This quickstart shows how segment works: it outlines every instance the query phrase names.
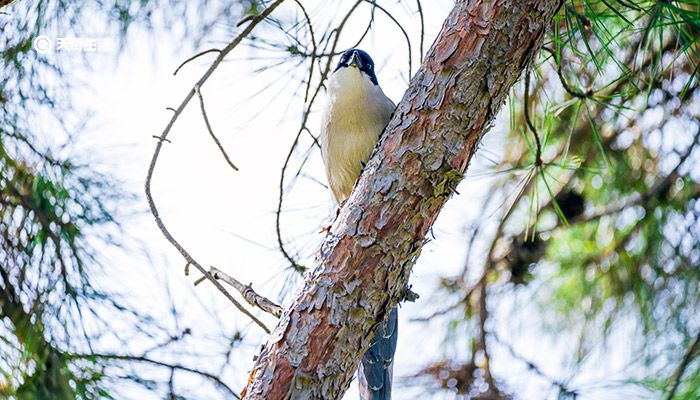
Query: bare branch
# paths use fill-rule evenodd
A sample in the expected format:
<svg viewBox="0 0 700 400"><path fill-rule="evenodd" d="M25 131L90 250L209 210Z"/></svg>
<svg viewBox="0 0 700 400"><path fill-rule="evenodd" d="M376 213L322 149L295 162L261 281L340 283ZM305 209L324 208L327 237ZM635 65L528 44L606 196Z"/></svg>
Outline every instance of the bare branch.
<svg viewBox="0 0 700 400"><path fill-rule="evenodd" d="M535 165L537 167L541 166L543 163L541 156L542 154L542 147L539 135L531 119L530 114L529 106L530 78L531 72L529 66L525 73L524 105L524 114L527 126L532 132L534 136L536 144Z"/></svg>
<svg viewBox="0 0 700 400"><path fill-rule="evenodd" d="M543 45L542 49L550 54L557 68L556 70L561 84L565 91L569 93L572 96L581 99L586 99L591 97L594 95L594 91L592 89L588 89L585 93L581 92L570 87L563 75L561 60L560 61L561 56L559 55L553 50Z"/></svg>
<svg viewBox="0 0 700 400"><path fill-rule="evenodd" d="M266 312L276 317L280 317L283 311L283 308L267 298L256 293L253 289L251 284L247 285L242 284L236 279L220 270L215 267L211 266L209 271L215 279L219 279L227 283L237 290L250 305L257 307ZM203 277L194 282L197 285L207 278Z"/></svg>
<svg viewBox="0 0 700 400"><path fill-rule="evenodd" d="M259 15L252 19L249 25L224 48L196 84L192 88L178 107L160 136L155 148L148 170L145 185L145 192L150 209L158 227L166 239L173 245L189 264L194 266L211 281L218 290L222 293L242 312L250 318L268 334L270 330L258 319L233 298L218 280L217 280L188 253L172 235L166 227L160 215L152 194L151 185L154 172L162 146L173 126L199 88L206 82L227 55L241 43L243 39L249 35L255 27L285 0L276 0Z"/></svg>
<svg viewBox="0 0 700 400"><path fill-rule="evenodd" d="M305 90L304 100L305 104L307 102L312 82L314 67L317 56L318 45L317 44L312 23L309 15L306 10L305 6L302 4L300 0L295 0L295 2L301 10L304 16L309 32L312 44L311 62L309 68L309 74L308 79Z"/></svg>
<svg viewBox="0 0 700 400"><path fill-rule="evenodd" d="M686 369L690 363L697 355L697 353L700 348L700 331L694 341L688 349L684 357L675 374L675 377L673 385L667 396L667 400L672 400L679 386Z"/></svg>
<svg viewBox="0 0 700 400"><path fill-rule="evenodd" d="M412 48L410 38L407 32L395 17L387 10L383 7L377 4L375 0L363 0L371 4L382 12L395 23L395 25L399 28L403 35L407 44L408 52L408 80L410 80L412 73Z"/></svg>
<svg viewBox="0 0 700 400"><path fill-rule="evenodd" d="M515 349L508 343L500 339L500 337L494 332L490 333L498 343L506 348L512 357L520 361L526 365L528 369L532 371L537 375L548 381L553 386L558 388L561 394L572 396L575 396L578 392L574 389L567 387L566 383L550 376L543 371L534 363L515 351Z"/></svg>
<svg viewBox="0 0 700 400"><path fill-rule="evenodd" d="M489 386L493 390L497 390L490 366L490 358L487 346L487 336L488 332L486 326L488 318L487 295L488 284L486 279L482 279L479 284L479 297L478 301L479 309L479 335L476 341L472 354L472 362L476 365L476 355L479 350L483 353L484 363L483 367L485 375L485 379Z"/></svg>
<svg viewBox="0 0 700 400"><path fill-rule="evenodd" d="M240 399L240 396L230 387L218 377L210 373L182 365L169 363L152 359L145 356L137 356L113 354L92 353L88 354L74 354L68 355L69 358L78 359L93 359L98 358L108 360L113 360L145 363L167 368L171 369L172 371L179 370L202 376L210 380L220 387L224 389L236 399Z"/></svg>
<svg viewBox="0 0 700 400"><path fill-rule="evenodd" d="M420 51L419 60L421 64L423 63L424 51L425 28L425 20L421 0L416 0L420 21L421 30L420 37Z"/></svg>
<svg viewBox="0 0 700 400"><path fill-rule="evenodd" d="M195 86L195 91L199 99L202 114L205 124L210 135L228 164L234 171L238 171L238 169L232 162L218 139L214 133L209 121L205 108L204 103L203 97L201 93L200 87Z"/></svg>
<svg viewBox="0 0 700 400"><path fill-rule="evenodd" d="M175 71L174 71L173 75L177 75L177 74L182 67L188 63L201 56L212 52L216 52L221 53L221 50L215 48L213 49L206 50L196 54L189 58L179 65Z"/></svg>
<svg viewBox="0 0 700 400"><path fill-rule="evenodd" d="M152 137L159 140L159 141L163 141L168 143L172 143L171 142L169 139L165 138L161 138L160 136L156 135L152 135Z"/></svg>

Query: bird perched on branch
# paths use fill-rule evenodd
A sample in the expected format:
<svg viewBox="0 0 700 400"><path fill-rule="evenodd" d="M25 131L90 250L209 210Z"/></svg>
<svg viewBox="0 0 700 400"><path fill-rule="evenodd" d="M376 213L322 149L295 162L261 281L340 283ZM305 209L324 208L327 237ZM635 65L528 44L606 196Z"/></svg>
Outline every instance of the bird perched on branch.
<svg viewBox="0 0 700 400"><path fill-rule="evenodd" d="M354 185L377 142L379 136L387 124L396 106L383 92L378 83L374 68L374 62L366 52L358 49L350 49L343 53L336 68L328 81L328 103L322 120L321 137L322 154L331 191L335 199L339 204L349 197Z"/></svg>
<svg viewBox="0 0 700 400"><path fill-rule="evenodd" d="M337 203L341 204L348 198L378 140L379 136L387 125L396 106L383 92L378 83L374 68L374 62L366 52L358 49L349 49L343 53L336 68L328 81L328 103L323 117L321 129L321 151L331 192ZM384 321L380 323L369 350L364 354L358 373L361 400L389 400L391 396L393 358L395 353L397 340L397 310L395 306Z"/></svg>

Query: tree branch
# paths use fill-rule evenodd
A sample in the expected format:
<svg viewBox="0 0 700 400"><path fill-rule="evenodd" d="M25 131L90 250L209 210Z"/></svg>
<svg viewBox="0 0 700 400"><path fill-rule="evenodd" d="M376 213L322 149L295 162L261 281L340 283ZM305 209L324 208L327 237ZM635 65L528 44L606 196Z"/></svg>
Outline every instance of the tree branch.
<svg viewBox="0 0 700 400"><path fill-rule="evenodd" d="M145 356L139 356L112 354L91 353L89 354L74 354L68 355L69 358L76 359L91 359L98 358L108 360L128 361L133 362L138 362L150 364L171 369L172 371L179 370L202 376L210 380L220 387L224 389L232 396L237 399L241 397L218 377L210 373L182 365L169 363L152 359Z"/></svg>
<svg viewBox="0 0 700 400"><path fill-rule="evenodd" d="M425 237L443 205L454 192L481 138L508 95L510 89L541 44L544 33L561 1L553 0L508 0L494 1L459 0L445 22L439 35L393 116L354 190L333 225L322 246L316 268L306 279L304 289L285 313L257 359L244 398L273 400L291 398L338 399L347 388L361 357L370 344L372 333L391 307L399 301L408 281L412 266L421 250Z"/></svg>
<svg viewBox="0 0 700 400"><path fill-rule="evenodd" d="M569 388L565 382L552 377L546 373L539 367L530 360L515 351L515 350L508 342L501 340L499 336L493 331L492 336L498 343L506 348L513 358L520 361L526 365L528 369L549 382L550 384L558 389L561 395L571 396L575 399L578 394L578 390Z"/></svg>
<svg viewBox="0 0 700 400"><path fill-rule="evenodd" d="M700 331L694 341L688 349L684 357L675 374L675 377L673 385L667 396L667 400L672 400L679 386L683 376L687 367L697 354L697 353L700 348Z"/></svg>
<svg viewBox="0 0 700 400"><path fill-rule="evenodd" d="M195 86L195 91L199 99L201 111L205 124L207 128L208 132L220 151L227 163L234 171L238 171L238 167L234 165L227 153L223 147L219 140L214 133L212 128L205 108L204 101L203 97L201 93L200 87Z"/></svg>
<svg viewBox="0 0 700 400"><path fill-rule="evenodd" d="M258 294L253 290L251 285L244 285L231 276L216 268L211 265L209 272L215 279L219 279L227 283L237 290L250 305L257 307L264 311L277 317L280 317L283 311L282 307L273 302L265 297ZM195 285L197 285L208 278L204 276L196 281L195 280Z"/></svg>
<svg viewBox="0 0 700 400"><path fill-rule="evenodd" d="M539 167L543 164L542 155L542 147L540 138L538 132L533 123L530 116L529 104L530 102L529 96L530 88L530 77L531 73L528 67L525 73L524 105L524 115L526 123L529 129L530 129L534 136L536 146L535 161L535 167Z"/></svg>
<svg viewBox="0 0 700 400"><path fill-rule="evenodd" d="M209 53L214 52L221 53L221 50L216 48L212 48L201 52L194 55L189 58L180 64L174 72L173 75L176 76L180 69L186 65L188 63L196 59L197 58Z"/></svg>
<svg viewBox="0 0 700 400"><path fill-rule="evenodd" d="M150 210L158 227L166 239L173 245L189 264L194 266L212 282L217 289L221 292L242 312L250 318L268 334L268 328L258 319L235 300L217 280L192 257L172 235L163 222L153 197L151 187L153 175L163 144L175 123L199 88L206 82L226 56L239 45L241 41L251 33L253 29L280 5L285 0L277 0L260 14L251 20L247 27L224 48L203 75L188 93L176 110L160 136L151 159L145 183L145 192Z"/></svg>
<svg viewBox="0 0 700 400"><path fill-rule="evenodd" d="M594 91L592 89L588 89L585 93L574 89L568 84L563 74L561 60L561 55L559 55L553 50L543 45L542 50L547 52L551 55L557 68L556 71L559 78L562 86L566 92L570 94L570 95L579 99L586 99L591 97L594 95Z"/></svg>

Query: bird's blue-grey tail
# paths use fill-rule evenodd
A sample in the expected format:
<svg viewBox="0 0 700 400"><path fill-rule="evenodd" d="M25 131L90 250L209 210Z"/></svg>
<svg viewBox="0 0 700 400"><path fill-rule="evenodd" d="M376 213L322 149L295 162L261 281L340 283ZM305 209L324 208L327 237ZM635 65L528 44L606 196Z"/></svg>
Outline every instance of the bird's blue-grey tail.
<svg viewBox="0 0 700 400"><path fill-rule="evenodd" d="M398 316L397 309L395 306L390 312L387 318L378 328L374 336L371 347L364 355L359 368L358 378L361 400L391 400L391 395L392 383L393 361L396 349L398 329Z"/></svg>

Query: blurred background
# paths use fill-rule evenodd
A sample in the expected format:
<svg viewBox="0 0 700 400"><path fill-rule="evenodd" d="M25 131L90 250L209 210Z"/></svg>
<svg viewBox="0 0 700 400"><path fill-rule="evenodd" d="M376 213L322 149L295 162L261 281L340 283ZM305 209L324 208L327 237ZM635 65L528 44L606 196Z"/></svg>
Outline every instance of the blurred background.
<svg viewBox="0 0 700 400"><path fill-rule="evenodd" d="M700 399L700 206L698 54L700 7L697 1L566 0L553 22L542 50L522 76L473 159L466 176L436 222L410 279L419 300L401 305L399 343L394 372L395 399ZM0 238L0 397L12 399L235 399L243 389L266 332L206 281L194 285L201 276L164 237L148 208L143 186L158 139L189 91L219 54L214 50L180 65L203 50L223 49L275 1L204 1L1 1ZM360 1L286 0L247 34L200 89L208 123L238 171L230 167L210 135L196 95L178 116L159 157L152 184L154 200L169 232L204 267L214 266L285 307L294 298L336 211L326 184L317 141L326 80L342 50L358 46L374 57L380 86L397 104L452 7L452 1ZM275 318L247 305L233 289L230 293L269 328L275 328ZM355 382L344 398L358 399Z"/></svg>

